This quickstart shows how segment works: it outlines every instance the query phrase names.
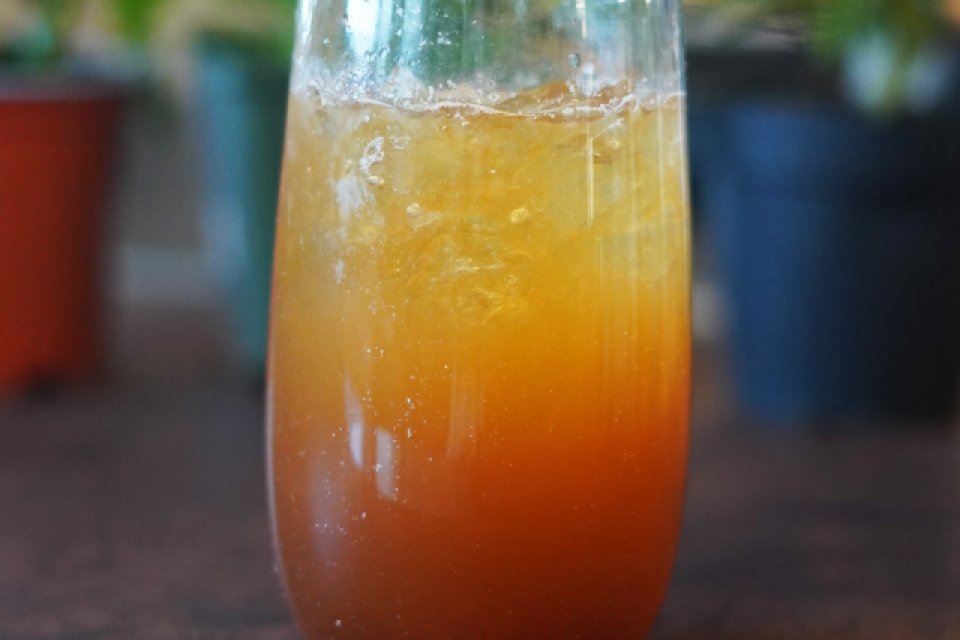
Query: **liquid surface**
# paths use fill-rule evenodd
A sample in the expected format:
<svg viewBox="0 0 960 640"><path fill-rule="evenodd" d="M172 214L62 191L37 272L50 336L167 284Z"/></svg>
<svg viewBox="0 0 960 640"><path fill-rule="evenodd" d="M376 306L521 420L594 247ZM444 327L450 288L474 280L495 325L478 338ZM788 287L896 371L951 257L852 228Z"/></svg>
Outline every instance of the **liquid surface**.
<svg viewBox="0 0 960 640"><path fill-rule="evenodd" d="M642 638L651 626L667 586L679 527L686 462L689 391L689 259L682 102L677 98L650 109L614 90L590 102L561 95L550 103L549 87L528 106L520 96L483 109L446 102L421 111L371 103L324 105L298 94L292 98L276 256L270 391L272 497L284 577L297 619L309 639L344 638L493 639Z"/></svg>

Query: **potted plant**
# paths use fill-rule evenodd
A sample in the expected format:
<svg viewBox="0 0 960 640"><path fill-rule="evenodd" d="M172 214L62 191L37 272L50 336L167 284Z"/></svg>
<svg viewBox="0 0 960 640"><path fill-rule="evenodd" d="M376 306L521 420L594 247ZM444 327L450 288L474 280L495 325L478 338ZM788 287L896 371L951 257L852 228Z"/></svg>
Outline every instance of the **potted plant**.
<svg viewBox="0 0 960 640"><path fill-rule="evenodd" d="M73 27L83 18L88 4L77 0L20 0L3 3L0 19L0 310L0 391L20 390L41 379L68 379L89 377L99 369L102 333L99 288L102 217L122 103L130 91L131 64L112 65L77 53L72 46ZM153 4L147 0L111 0L112 19L124 34L136 39L149 17Z"/></svg>
<svg viewBox="0 0 960 640"><path fill-rule="evenodd" d="M960 362L960 204L957 188L956 118L936 111L948 99L955 69L951 25L941 3L930 0L729 0L717 9L740 27L774 16L800 26L804 50L811 52L823 76L835 71L843 101L807 94L801 99L734 99L716 112L703 149L693 142L704 206L718 246L733 315L733 352L739 392L746 404L764 416L791 421L808 418L942 418L954 411Z"/></svg>
<svg viewBox="0 0 960 640"><path fill-rule="evenodd" d="M274 233L279 188L291 54L293 46L296 0L185 0L168 5L162 17L156 42L176 59L186 52L191 61L198 138L205 179L203 230L209 266L228 303L237 349L246 371L262 375L266 354Z"/></svg>

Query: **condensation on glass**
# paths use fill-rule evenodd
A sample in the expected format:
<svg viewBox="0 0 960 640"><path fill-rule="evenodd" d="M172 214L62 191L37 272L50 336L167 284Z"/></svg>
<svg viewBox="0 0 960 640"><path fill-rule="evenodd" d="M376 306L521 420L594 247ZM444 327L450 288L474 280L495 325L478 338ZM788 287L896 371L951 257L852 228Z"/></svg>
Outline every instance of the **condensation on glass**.
<svg viewBox="0 0 960 640"><path fill-rule="evenodd" d="M300 7L277 239L268 398L270 493L280 568L297 622L309 639L410 637L420 639L643 638L651 626L666 591L678 535L686 462L690 375L689 286L689 219L679 3L672 0L303 0Z"/></svg>

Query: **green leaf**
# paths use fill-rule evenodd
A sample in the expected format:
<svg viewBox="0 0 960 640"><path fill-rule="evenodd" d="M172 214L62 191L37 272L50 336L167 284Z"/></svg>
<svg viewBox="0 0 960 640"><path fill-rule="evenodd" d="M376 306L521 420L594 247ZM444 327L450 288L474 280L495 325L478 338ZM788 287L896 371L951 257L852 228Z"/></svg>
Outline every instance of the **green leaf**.
<svg viewBox="0 0 960 640"><path fill-rule="evenodd" d="M158 11L167 0L109 0L122 35L134 42L142 44L148 40L152 34Z"/></svg>

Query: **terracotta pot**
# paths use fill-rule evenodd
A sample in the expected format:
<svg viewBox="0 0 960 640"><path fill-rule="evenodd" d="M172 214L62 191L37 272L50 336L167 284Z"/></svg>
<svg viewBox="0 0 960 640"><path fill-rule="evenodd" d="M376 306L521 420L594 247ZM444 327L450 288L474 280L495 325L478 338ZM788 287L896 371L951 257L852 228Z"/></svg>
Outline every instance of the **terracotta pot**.
<svg viewBox="0 0 960 640"><path fill-rule="evenodd" d="M101 358L100 250L103 209L122 100L117 91L107 89L31 88L4 89L0 83L0 391L19 390L39 380L87 379L97 372Z"/></svg>

